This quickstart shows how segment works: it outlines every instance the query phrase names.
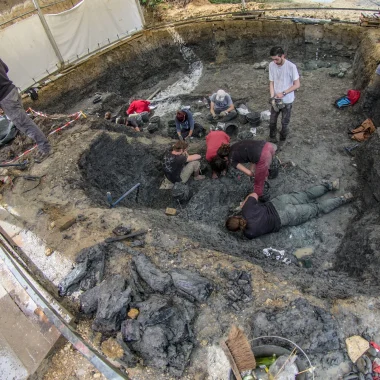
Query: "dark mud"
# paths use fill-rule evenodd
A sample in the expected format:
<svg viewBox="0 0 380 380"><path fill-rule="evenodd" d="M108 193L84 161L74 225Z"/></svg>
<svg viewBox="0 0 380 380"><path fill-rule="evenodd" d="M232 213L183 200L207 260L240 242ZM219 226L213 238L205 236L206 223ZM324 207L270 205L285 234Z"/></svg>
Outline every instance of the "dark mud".
<svg viewBox="0 0 380 380"><path fill-rule="evenodd" d="M168 273L162 272L144 253L126 247L121 244L112 244L108 245L103 243L83 250L79 253L76 266L59 285L61 295L69 294L80 286L85 292L80 295L80 310L84 315L93 316L92 329L101 333L105 336L116 335L122 338L119 343L124 349L124 365L135 365L138 357L143 359L145 365L156 367L177 377L181 376L187 365L194 345L195 338L193 327L198 308L197 303L206 302L213 290L213 285L208 279L192 271L178 269ZM107 265L121 252L130 259L128 270L120 275ZM133 307L139 311L137 319L126 319L127 311ZM99 264L102 269L106 266L106 278L102 282L103 272L99 275ZM97 274L97 281L86 281L86 287L82 286L85 279L93 278Z"/></svg>

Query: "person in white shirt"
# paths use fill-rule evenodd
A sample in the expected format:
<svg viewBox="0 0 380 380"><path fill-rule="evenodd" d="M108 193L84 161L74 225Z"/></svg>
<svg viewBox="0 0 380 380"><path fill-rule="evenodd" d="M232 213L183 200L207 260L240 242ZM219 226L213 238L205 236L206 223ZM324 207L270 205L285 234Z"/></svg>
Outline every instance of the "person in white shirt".
<svg viewBox="0 0 380 380"><path fill-rule="evenodd" d="M270 49L270 54L272 61L269 65L270 97L276 101L282 101L283 105L275 109L272 105L271 109L270 124L270 132L269 141L273 143L277 143L277 122L280 112L282 115L282 121L281 119L282 128L280 132L280 140L285 141L289 131L289 124L293 102L295 98L294 91L300 87L300 81L298 71L296 65L286 59L284 51L282 48L277 46Z"/></svg>

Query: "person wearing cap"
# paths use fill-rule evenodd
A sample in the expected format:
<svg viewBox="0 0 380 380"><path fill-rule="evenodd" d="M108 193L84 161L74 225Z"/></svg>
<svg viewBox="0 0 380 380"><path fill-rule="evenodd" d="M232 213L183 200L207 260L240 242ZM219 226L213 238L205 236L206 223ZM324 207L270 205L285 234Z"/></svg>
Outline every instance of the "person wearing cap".
<svg viewBox="0 0 380 380"><path fill-rule="evenodd" d="M299 74L296 65L286 59L284 51L281 47L277 46L270 49L270 54L272 61L269 65L270 97L272 102L269 128L270 130L269 141L276 144L278 142L277 137L277 123L280 112L282 115L282 121L281 119L282 128L280 132L280 141L285 141L289 132L289 125L291 114L292 106L295 98L294 91L300 87L300 83ZM273 107L273 100L279 101L284 106L280 108Z"/></svg>
<svg viewBox="0 0 380 380"><path fill-rule="evenodd" d="M217 120L221 122L226 122L231 120L237 117L237 113L230 95L224 91L225 90L220 89L210 97L210 114L208 117L208 121L215 121Z"/></svg>
<svg viewBox="0 0 380 380"><path fill-rule="evenodd" d="M177 111L175 119L176 131L180 140L184 140L188 141L193 137L201 137L204 130L203 126L198 123L195 123L193 116L190 110L186 109L182 109Z"/></svg>

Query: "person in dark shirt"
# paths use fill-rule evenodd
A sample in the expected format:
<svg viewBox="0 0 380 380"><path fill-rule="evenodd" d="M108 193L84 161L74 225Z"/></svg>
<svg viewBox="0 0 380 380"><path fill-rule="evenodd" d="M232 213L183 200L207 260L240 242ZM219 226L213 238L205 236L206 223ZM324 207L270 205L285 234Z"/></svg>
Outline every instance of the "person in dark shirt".
<svg viewBox="0 0 380 380"><path fill-rule="evenodd" d="M130 117L124 118L125 117L112 116L111 112L109 111L108 110L105 114L105 120L107 120L113 123L124 125L132 127L135 131L140 132L140 129L137 122L135 118Z"/></svg>
<svg viewBox="0 0 380 380"><path fill-rule="evenodd" d="M248 239L252 239L273 232L279 231L281 227L299 225L321 214L326 214L332 211L336 208L353 200L353 195L350 193L318 202L315 200L330 191L339 189L339 180L334 181L326 181L305 191L281 195L269 202L263 203L258 203L258 195L254 193L249 194L241 205L242 209L242 216L233 216L228 218L226 222L226 228L230 231L235 231L242 230L244 234Z"/></svg>
<svg viewBox="0 0 380 380"><path fill-rule="evenodd" d="M261 140L242 140L232 145L223 143L217 152L220 157L228 159L229 165L241 171L250 177L255 176L254 191L260 198L263 194L264 190L264 185L269 173L269 168L271 164L277 148L275 144ZM246 168L242 163L248 163L250 164L249 168Z"/></svg>
<svg viewBox="0 0 380 380"><path fill-rule="evenodd" d="M38 147L38 152L34 162L40 162L50 155L51 149L48 141L44 134L27 114L23 108L20 94L19 94L17 89L9 78L7 74L9 70L6 64L0 59L0 105L9 119L13 122L15 126L18 130L34 140Z"/></svg>
<svg viewBox="0 0 380 380"><path fill-rule="evenodd" d="M201 180L205 178L205 176L199 174L200 166L200 162L201 156L197 154L191 155L188 154L187 151L188 144L184 141L177 141L173 146L172 151L164 156L163 169L166 177L170 182L174 183L179 182L186 183L190 178L193 173L194 175L194 180Z"/></svg>

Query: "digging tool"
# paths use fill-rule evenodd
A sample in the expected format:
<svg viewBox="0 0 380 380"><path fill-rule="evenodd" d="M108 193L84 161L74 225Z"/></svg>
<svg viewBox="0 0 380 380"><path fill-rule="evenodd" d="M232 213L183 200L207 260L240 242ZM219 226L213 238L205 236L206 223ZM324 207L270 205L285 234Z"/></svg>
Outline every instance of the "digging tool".
<svg viewBox="0 0 380 380"><path fill-rule="evenodd" d="M130 238L136 237L147 233L147 231L145 230L138 230L138 231L131 233L127 235L115 237L112 237L105 239L105 243L110 243L123 240Z"/></svg>
<svg viewBox="0 0 380 380"><path fill-rule="evenodd" d="M138 183L135 185L118 199L117 201L113 202L112 197L110 192L107 192L106 197L107 195L107 201L109 204L110 208L112 208L114 207L128 195L134 190L140 186L140 183Z"/></svg>
<svg viewBox="0 0 380 380"><path fill-rule="evenodd" d="M28 160L26 160L21 163L17 164L10 164L12 163L4 164L0 164L0 167L17 167L21 170L25 170L27 168Z"/></svg>
<svg viewBox="0 0 380 380"><path fill-rule="evenodd" d="M350 146L344 147L344 148L346 152L352 156L353 156L353 155L352 151L358 147L359 145L360 144L355 144Z"/></svg>

